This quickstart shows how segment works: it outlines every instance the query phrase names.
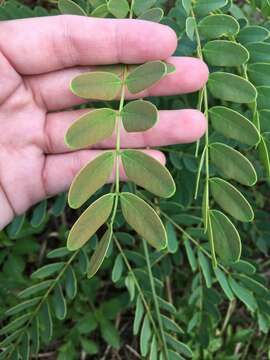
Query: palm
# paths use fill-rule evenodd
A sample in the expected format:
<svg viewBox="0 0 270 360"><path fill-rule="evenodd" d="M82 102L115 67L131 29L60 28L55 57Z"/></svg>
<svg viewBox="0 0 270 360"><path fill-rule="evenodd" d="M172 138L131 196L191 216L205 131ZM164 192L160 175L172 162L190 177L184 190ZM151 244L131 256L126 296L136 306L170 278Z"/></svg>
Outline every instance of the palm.
<svg viewBox="0 0 270 360"><path fill-rule="evenodd" d="M93 149L70 152L63 141L65 132L71 123L85 110L62 111L83 102L68 90L69 84L72 77L96 64L125 63L140 63L151 60L168 58L176 48L175 35L166 27L158 24L128 20L123 21L87 19L74 16L58 16L49 18L1 22L0 27L0 77L2 85L0 91L0 181L1 185L0 200L0 228L5 226L16 214L21 214L33 204L46 197L67 189L78 170L90 159L94 157L104 148L113 148L114 139L110 139ZM202 114L193 110L160 111L160 122L156 127L142 134L124 134L122 145L126 147L139 147L158 146L193 141L202 135L205 129L205 122ZM169 60L177 67L177 72L150 89L150 93L140 94L140 97L147 95L167 95L194 91L202 87L207 79L208 73L206 66L197 59L173 57ZM164 156L157 151L151 150L150 154L163 162ZM142 37L145 43L140 43Z"/></svg>

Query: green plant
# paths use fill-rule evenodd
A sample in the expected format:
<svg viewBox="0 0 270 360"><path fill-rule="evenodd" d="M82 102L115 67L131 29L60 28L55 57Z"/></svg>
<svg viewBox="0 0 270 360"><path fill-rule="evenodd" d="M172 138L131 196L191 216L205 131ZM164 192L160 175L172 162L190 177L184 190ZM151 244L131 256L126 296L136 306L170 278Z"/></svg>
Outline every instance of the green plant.
<svg viewBox="0 0 270 360"><path fill-rule="evenodd" d="M211 74L208 83L199 93L166 99L142 100L125 103L126 88L132 93L137 93L175 71L170 64L158 61L136 66L104 66L74 79L71 86L73 93L87 99L102 100L105 105L95 104L97 109L84 115L71 126L66 135L66 143L75 149L91 145L110 136L116 130L116 149L103 154L87 165L76 177L69 191L68 200L71 207L77 209L86 203L88 207L70 231L66 248L67 220L64 211L66 199L62 194L52 205L45 200L35 208L29 224L25 216L16 219L0 237L4 248L0 259L3 269L3 295L9 294L7 276L12 268L16 268L10 287L11 297L1 304L4 321L0 334L2 338L0 359L26 358L39 353L39 348L50 349L51 338L61 339L61 346L51 347L59 359L78 359L81 351L100 360L107 348L113 358L114 351L120 351L123 358L139 357L152 359L257 359L268 358L270 314L267 272L269 245L269 162L269 27L270 6L267 0L238 2L225 0L178 0L172 5L166 1L138 0L83 1L59 0L60 12L103 17L110 16L119 17L134 16L171 25L181 40L177 55L196 55L209 65ZM205 137L195 145L178 145L161 149L168 153L169 167L174 179L164 167L147 155L135 150L121 150L121 122L127 131L143 131L155 125L157 118L157 108L196 107L204 112L210 124ZM15 1L9 0L0 9L1 19L55 13L55 9L29 8ZM36 260L45 253L39 246L33 247L33 236L44 232L45 225L53 223L55 215L58 223L56 230L61 248L49 242L46 263ZM126 349L121 345L121 325L127 323L117 316L133 310L131 332L139 338L138 344L128 341L133 346ZM28 263L27 272L32 271L32 259L23 260L30 247L35 267L42 266L32 273L30 282L24 275L24 263ZM120 185L120 157L127 176L132 183ZM116 284L112 294L110 285L102 283L109 277ZM115 166L115 184L106 184ZM26 241L26 250L20 248L18 239ZM101 294L103 290L111 298L107 303ZM68 325L66 330L57 322L64 320ZM27 287L17 295L17 288ZM114 101L120 93L120 102ZM93 278L102 264L102 270ZM134 183L144 189L137 189Z"/></svg>

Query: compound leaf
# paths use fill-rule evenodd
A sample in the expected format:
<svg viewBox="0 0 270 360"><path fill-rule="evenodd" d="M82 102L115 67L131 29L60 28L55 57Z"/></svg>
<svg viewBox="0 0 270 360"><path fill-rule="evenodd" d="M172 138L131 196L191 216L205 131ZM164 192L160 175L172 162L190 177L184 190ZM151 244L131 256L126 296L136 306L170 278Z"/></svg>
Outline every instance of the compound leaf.
<svg viewBox="0 0 270 360"><path fill-rule="evenodd" d="M152 207L150 206L144 201L137 196L131 193L122 193L120 197L123 215L128 224L141 236L151 245L157 249L160 250L166 247L167 243L167 238L166 231L159 217Z"/></svg>
<svg viewBox="0 0 270 360"><path fill-rule="evenodd" d="M97 272L102 264L105 258L112 239L112 229L110 226L103 236L97 246L93 255L90 260L88 270L88 278L92 278Z"/></svg>
<svg viewBox="0 0 270 360"><path fill-rule="evenodd" d="M73 181L69 191L68 200L70 207L76 209L83 205L93 194L107 182L113 170L115 157L113 151L107 151L100 155L84 167L77 175Z"/></svg>
<svg viewBox="0 0 270 360"><path fill-rule="evenodd" d="M139 100L128 103L124 108L121 114L122 116L123 126L127 132L140 132L145 131L151 128L155 125L158 120L158 111L155 105L148 101L142 100Z"/></svg>
<svg viewBox="0 0 270 360"><path fill-rule="evenodd" d="M214 143L210 145L210 155L212 163L227 177L235 180L244 185L251 186L255 184L257 180L257 175L255 170L253 166L249 160L243 155L238 151L232 148L227 145L220 143Z"/></svg>
<svg viewBox="0 0 270 360"><path fill-rule="evenodd" d="M69 250L73 251L78 249L82 247L96 232L107 220L111 213L114 202L114 194L106 194L91 204L88 208L80 217L75 223L70 231L67 242L67 246Z"/></svg>
<svg viewBox="0 0 270 360"><path fill-rule="evenodd" d="M87 113L82 116L76 121L71 125L67 132L65 137L65 141L68 146L73 149L77 149L87 147L97 143L111 136L115 128L117 114L114 110L105 108L101 108Z"/></svg>
<svg viewBox="0 0 270 360"><path fill-rule="evenodd" d="M71 85L71 91L76 95L80 97L88 99L107 100L111 100L115 99L121 89L122 83L121 79L116 74L100 71L95 72L90 72L81 74L77 76L72 80Z"/></svg>
<svg viewBox="0 0 270 360"><path fill-rule="evenodd" d="M128 179L132 181L136 184L159 196L167 198L173 195L175 191L175 184L173 179L166 167L161 164L156 160L150 156L146 154L141 151L135 150L124 150L121 155L123 166Z"/></svg>
<svg viewBox="0 0 270 360"><path fill-rule="evenodd" d="M131 71L127 77L126 82L129 91L134 94L138 93L150 87L155 84L159 81L166 75L167 71L167 67L165 63L161 61L151 61L153 62L148 62L135 68L135 69Z"/></svg>
<svg viewBox="0 0 270 360"><path fill-rule="evenodd" d="M221 207L224 210L236 219L240 221L247 222L254 220L254 213L251 206L244 196L232 185L226 181L222 179L218 178L211 178L210 181L210 187L212 195L216 201Z"/></svg>

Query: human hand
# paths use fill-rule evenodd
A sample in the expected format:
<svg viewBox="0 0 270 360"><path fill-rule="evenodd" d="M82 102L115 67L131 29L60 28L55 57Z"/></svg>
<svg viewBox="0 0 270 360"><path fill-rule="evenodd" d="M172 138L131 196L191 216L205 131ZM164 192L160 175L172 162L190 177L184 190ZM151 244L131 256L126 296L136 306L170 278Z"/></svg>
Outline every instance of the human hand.
<svg viewBox="0 0 270 360"><path fill-rule="evenodd" d="M91 70L91 66L116 63L139 64L148 61L169 58L175 50L177 42L174 32L164 25L136 20L93 19L75 16L57 16L45 18L5 21L0 23L0 166L0 229L8 224L15 215L22 214L32 205L44 198L66 190L81 167L105 149L114 147L115 138L104 141L91 149L72 152L64 143L64 135L71 123L87 110L66 110L85 101L74 96L69 90L69 84L72 78L79 73ZM161 146L179 143L193 142L203 135L206 127L204 115L195 110L160 111L160 121L155 127L143 133L127 133L122 137L121 146L131 148L138 147ZM201 88L208 79L208 67L198 59L184 57L171 57L168 61L176 66L176 73L166 77L149 90L139 94L140 98L146 96L161 96L193 92ZM147 150L149 154L164 163L164 154L154 150Z"/></svg>

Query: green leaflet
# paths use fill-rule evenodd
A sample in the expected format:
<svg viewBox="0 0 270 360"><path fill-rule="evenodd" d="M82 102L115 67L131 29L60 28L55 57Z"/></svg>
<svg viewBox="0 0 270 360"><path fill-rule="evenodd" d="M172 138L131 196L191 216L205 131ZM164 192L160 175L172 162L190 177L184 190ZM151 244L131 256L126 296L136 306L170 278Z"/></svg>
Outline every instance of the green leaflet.
<svg viewBox="0 0 270 360"><path fill-rule="evenodd" d="M176 66L170 63L166 62L165 63L165 64L167 68L167 74L172 74L176 72Z"/></svg>
<svg viewBox="0 0 270 360"><path fill-rule="evenodd" d="M108 14L108 9L107 4L101 4L101 5L95 8L90 15L92 17L105 18Z"/></svg>
<svg viewBox="0 0 270 360"><path fill-rule="evenodd" d="M245 44L262 42L268 38L269 38L270 33L269 32L266 28L260 26L254 25L252 26L247 26L241 29L237 36L237 39L240 43Z"/></svg>
<svg viewBox="0 0 270 360"><path fill-rule="evenodd" d="M71 85L71 91L76 95L80 97L88 99L107 100L111 100L115 99L121 89L122 83L121 79L115 74L101 71L91 72L81 74L77 76L72 80Z"/></svg>
<svg viewBox="0 0 270 360"><path fill-rule="evenodd" d="M109 0L107 5L108 9L112 15L113 15L117 18L125 18L129 11L130 10L128 1L126 0Z"/></svg>
<svg viewBox="0 0 270 360"><path fill-rule="evenodd" d="M248 275L254 275L256 272L256 267L250 263L246 261L242 260L239 261L239 262L232 264L231 265L232 269L233 269L239 272L244 273Z"/></svg>
<svg viewBox="0 0 270 360"><path fill-rule="evenodd" d="M223 261L227 263L239 261L241 254L241 240L238 231L228 217L221 212L217 210L209 210L209 220L211 223L214 245L216 252Z"/></svg>
<svg viewBox="0 0 270 360"><path fill-rule="evenodd" d="M70 266L69 266L66 271L65 282L65 291L67 295L68 298L72 300L74 299L77 293L77 278L75 273L72 267Z"/></svg>
<svg viewBox="0 0 270 360"><path fill-rule="evenodd" d="M257 86L270 86L270 64L268 63L253 63L255 64L250 64L247 69L249 78L252 83Z"/></svg>
<svg viewBox="0 0 270 360"><path fill-rule="evenodd" d="M141 236L152 246L159 250L164 249L167 245L167 237L166 232L164 226L161 221L157 214L152 207L151 207L144 201L137 196L131 193L121 193L120 198L123 215L128 224Z"/></svg>
<svg viewBox="0 0 270 360"><path fill-rule="evenodd" d="M0 331L0 336L5 335L3 334L13 332L16 330L28 321L31 316L31 313L27 313L19 317L14 319L14 320L10 322L6 325L1 328Z"/></svg>
<svg viewBox="0 0 270 360"><path fill-rule="evenodd" d="M247 44L246 47L249 52L250 56L250 63L263 62L269 62L270 60L270 44L268 43L258 42L260 43L255 43Z"/></svg>
<svg viewBox="0 0 270 360"><path fill-rule="evenodd" d="M217 266L214 270L216 277L220 285L228 299L231 301L234 299L234 295L230 287L227 277L223 271L218 267ZM240 261L237 263L234 264L238 264Z"/></svg>
<svg viewBox="0 0 270 360"><path fill-rule="evenodd" d="M87 16L87 13L76 3L71 0L58 0L58 7L61 13L63 14L67 14L83 16Z"/></svg>
<svg viewBox="0 0 270 360"><path fill-rule="evenodd" d="M180 354L174 351L170 350L168 350L169 358L169 360L185 360Z"/></svg>
<svg viewBox="0 0 270 360"><path fill-rule="evenodd" d="M179 246L179 242L178 241L176 232L174 226L168 221L167 221L165 226L167 234L168 242L168 252L172 254L175 254L178 250Z"/></svg>
<svg viewBox="0 0 270 360"><path fill-rule="evenodd" d="M232 36L237 34L239 30L239 23L231 16L223 14L219 14L221 15L210 15L204 18L199 22L198 27L199 31L201 35L208 39L212 39L221 37L225 36L227 37Z"/></svg>
<svg viewBox="0 0 270 360"><path fill-rule="evenodd" d="M126 84L129 91L133 94L138 93L150 87L155 84L165 76L167 72L167 68L165 63L161 61L152 61L139 66L130 72L126 79Z"/></svg>
<svg viewBox="0 0 270 360"><path fill-rule="evenodd" d="M188 15L189 15L192 8L192 1L190 0L182 0L182 5L185 10L187 14Z"/></svg>
<svg viewBox="0 0 270 360"><path fill-rule="evenodd" d="M199 250L198 253L198 260L200 267L202 271L203 276L205 280L207 288L211 288L212 284L212 277L211 270L209 262L207 258L203 253L203 252Z"/></svg>
<svg viewBox="0 0 270 360"><path fill-rule="evenodd" d="M194 8L195 13L201 16L207 15L207 14L223 7L226 6L228 1L226 0L210 0L212 1L206 0L198 0L195 5Z"/></svg>
<svg viewBox="0 0 270 360"><path fill-rule="evenodd" d="M257 181L257 175L255 169L251 163L246 157L236 150L232 148L227 145L220 143L214 143L210 145L210 155L212 163L227 177L235 180L244 185L250 186L254 185Z"/></svg>
<svg viewBox="0 0 270 360"><path fill-rule="evenodd" d="M52 299L53 305L53 306L56 318L60 320L61 320L65 319L67 312L67 306L66 301L64 297L62 287L59 285L56 286Z"/></svg>
<svg viewBox="0 0 270 360"><path fill-rule="evenodd" d="M150 355L149 360L158 360L158 344L156 338L155 334L154 336L153 334L152 343L151 341Z"/></svg>
<svg viewBox="0 0 270 360"><path fill-rule="evenodd" d="M256 100L257 94L256 88L248 81L239 76L230 73L220 72L215 72L210 74L209 78L208 85L210 91L214 97L219 99L239 103L250 103Z"/></svg>
<svg viewBox="0 0 270 360"><path fill-rule="evenodd" d="M233 291L237 298L239 298L247 307L250 311L254 312L257 308L258 306L253 294L247 289L243 286L241 285L237 282L231 277L229 277L229 283Z"/></svg>
<svg viewBox="0 0 270 360"><path fill-rule="evenodd" d="M30 356L30 337L28 332L25 332L22 337L19 353L20 353L21 357L22 360L28 360Z"/></svg>
<svg viewBox="0 0 270 360"><path fill-rule="evenodd" d="M176 322L170 318L164 315L161 315L162 322L164 327L167 331L171 331L171 332L180 334L184 334L184 332Z"/></svg>
<svg viewBox="0 0 270 360"><path fill-rule="evenodd" d="M158 111L155 105L148 101L142 100L138 100L129 103L124 107L121 114L124 128L128 132L138 132L145 131L153 127L157 123L158 119Z"/></svg>
<svg viewBox="0 0 270 360"><path fill-rule="evenodd" d="M240 282L246 286L249 290L253 292L262 298L264 298L269 299L269 295L270 295L269 289L258 281L250 277L245 274L234 274L235 277L240 280Z"/></svg>
<svg viewBox="0 0 270 360"><path fill-rule="evenodd" d="M39 313L39 320L40 324L42 324L41 330L42 334L42 339L43 337L44 341L48 342L51 340L53 333L53 325L51 312L50 307L48 300L42 305L42 306Z"/></svg>
<svg viewBox="0 0 270 360"><path fill-rule="evenodd" d="M232 185L226 181L222 179L218 178L210 178L210 187L212 195L217 203L228 213L236 219L240 221L247 222L254 220L254 214L251 206L242 194Z"/></svg>
<svg viewBox="0 0 270 360"><path fill-rule="evenodd" d="M129 180L155 194L161 197L167 198L172 196L175 191L175 184L173 179L171 175L167 169L155 159L139 150L124 150L121 154L122 163L126 174Z"/></svg>
<svg viewBox="0 0 270 360"><path fill-rule="evenodd" d="M152 8L141 14L137 19L150 21L154 22L158 22L157 23L161 21L164 15L164 12L162 8Z"/></svg>
<svg viewBox="0 0 270 360"><path fill-rule="evenodd" d="M32 273L31 277L34 279L42 279L47 278L54 274L62 269L65 263L63 262L56 262L58 263L54 263L46 265L45 265L34 272Z"/></svg>
<svg viewBox="0 0 270 360"><path fill-rule="evenodd" d="M152 335L152 331L150 326L150 322L148 316L148 314L146 314L144 318L140 338L140 345L141 355L144 357L148 354L149 350L149 343Z"/></svg>
<svg viewBox="0 0 270 360"><path fill-rule="evenodd" d="M133 333L134 335L138 335L141 324L143 318L144 312L144 307L141 299L139 295L137 298L136 304L136 308L134 320L133 327Z"/></svg>
<svg viewBox="0 0 270 360"><path fill-rule="evenodd" d="M88 268L88 273L87 271L88 278L92 278L97 272L102 264L106 256L112 237L112 229L110 226L109 228L103 236L98 244L97 248L96 248L94 253L90 260Z"/></svg>
<svg viewBox="0 0 270 360"><path fill-rule="evenodd" d="M42 282L41 282L37 284L31 286L25 289L18 294L19 297L23 299L28 298L35 294L40 292L48 288L49 288L52 283L52 280L47 280Z"/></svg>
<svg viewBox="0 0 270 360"><path fill-rule="evenodd" d="M261 87L257 87L258 95L257 103L259 111L260 110L270 110L270 101L269 103L270 96L270 86L259 86Z"/></svg>
<svg viewBox="0 0 270 360"><path fill-rule="evenodd" d="M268 148L264 138L262 137L261 136L261 140L258 147L259 151L260 158L263 165L265 169L268 179L270 179L270 157Z"/></svg>
<svg viewBox="0 0 270 360"><path fill-rule="evenodd" d="M24 224L25 220L25 214L22 215L18 216L17 215L14 219L8 226L7 228L7 232L8 236L12 239L15 239L20 232Z"/></svg>
<svg viewBox="0 0 270 360"><path fill-rule="evenodd" d="M106 151L93 160L82 169L81 170L74 179L70 188L68 197L69 207L76 209L83 205L93 194L107 182L109 178L112 173L114 165L115 155L114 151Z"/></svg>
<svg viewBox="0 0 270 360"><path fill-rule="evenodd" d="M36 228L42 225L43 222L45 221L47 213L47 201L46 199L42 201L34 208L34 209L31 220L31 226L35 228Z"/></svg>
<svg viewBox="0 0 270 360"><path fill-rule="evenodd" d="M118 254L115 261L112 271L112 280L114 283L118 282L121 278L124 268L124 263L121 254Z"/></svg>
<svg viewBox="0 0 270 360"><path fill-rule="evenodd" d="M16 305L8 309L5 313L5 315L9 316L14 315L36 305L42 298L40 297L34 297L33 299L27 300Z"/></svg>
<svg viewBox="0 0 270 360"><path fill-rule="evenodd" d="M216 106L209 109L210 118L213 128L218 132L229 138L237 140L248 145L256 145L260 140L260 135L257 129L254 124L241 114L231 109L221 106Z"/></svg>
<svg viewBox="0 0 270 360"><path fill-rule="evenodd" d="M138 16L144 13L154 5L156 5L155 4L157 0L134 0L134 3L133 10L136 16Z"/></svg>
<svg viewBox="0 0 270 360"><path fill-rule="evenodd" d="M104 109L99 109L89 112L82 116L70 126L67 132L65 137L65 141L68 146L73 149L78 149L90 146L95 144L111 136L115 128L117 115L115 111L111 109L103 108Z"/></svg>
<svg viewBox="0 0 270 360"><path fill-rule="evenodd" d="M167 342L174 350L183 355L189 358L193 358L193 354L190 348L185 344L181 342L174 337L166 333L165 332L165 337Z"/></svg>
<svg viewBox="0 0 270 360"><path fill-rule="evenodd" d="M214 40L209 42L204 46L203 50L204 56L206 60L209 65L218 66L236 67L245 64L249 58L249 54L245 47L240 44L231 41L223 40Z"/></svg>
<svg viewBox="0 0 270 360"><path fill-rule="evenodd" d="M270 115L270 110L261 110L259 113L260 126L261 128L262 133L270 133L270 123L269 119Z"/></svg>
<svg viewBox="0 0 270 360"><path fill-rule="evenodd" d="M186 20L186 33L188 37L192 42L194 38L194 36L196 25L196 20L192 17L188 17Z"/></svg>
<svg viewBox="0 0 270 360"><path fill-rule="evenodd" d="M80 217L75 223L70 231L67 242L67 246L70 251L78 250L80 248L86 243L107 220L111 213L114 202L114 194L106 194L91 204L88 208Z"/></svg>
<svg viewBox="0 0 270 360"><path fill-rule="evenodd" d="M184 240L184 245L188 259L190 265L193 272L195 272L197 268L197 263L194 252L193 250L189 239L185 237Z"/></svg>

